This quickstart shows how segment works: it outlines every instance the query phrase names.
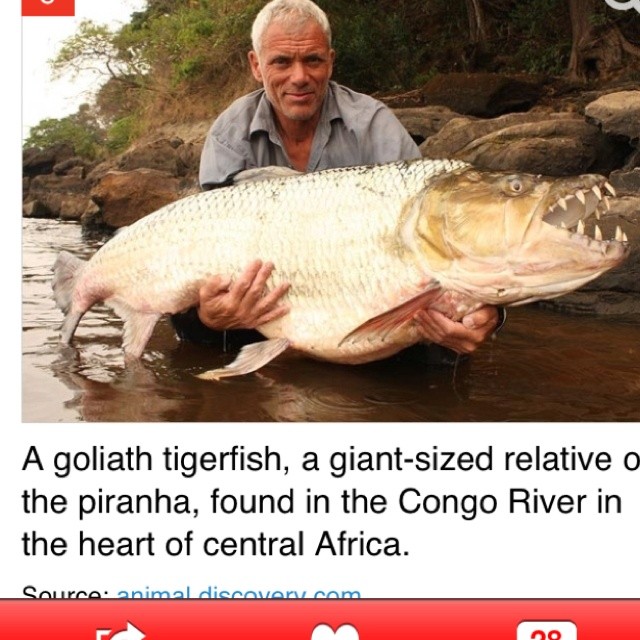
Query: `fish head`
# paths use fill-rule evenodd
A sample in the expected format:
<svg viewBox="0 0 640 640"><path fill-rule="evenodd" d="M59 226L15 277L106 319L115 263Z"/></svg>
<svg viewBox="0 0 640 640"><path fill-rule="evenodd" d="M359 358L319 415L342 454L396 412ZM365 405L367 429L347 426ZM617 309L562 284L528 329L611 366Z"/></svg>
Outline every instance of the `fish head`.
<svg viewBox="0 0 640 640"><path fill-rule="evenodd" d="M608 211L608 197L616 194L603 176L592 174L563 178L481 171L471 168L438 177L427 186L419 198L416 226L417 248L429 271L444 286L466 294L488 304L513 305L560 296L579 287L622 262L630 250L627 238L618 227L613 239L604 240L600 228L595 224L592 238L585 234L585 222L590 216L599 219Z"/></svg>

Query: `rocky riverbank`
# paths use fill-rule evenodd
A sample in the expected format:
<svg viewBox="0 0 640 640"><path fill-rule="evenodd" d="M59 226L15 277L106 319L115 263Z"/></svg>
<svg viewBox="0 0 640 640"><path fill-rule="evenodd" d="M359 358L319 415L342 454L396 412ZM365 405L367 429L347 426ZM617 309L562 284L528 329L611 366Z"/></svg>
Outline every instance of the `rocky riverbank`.
<svg viewBox="0 0 640 640"><path fill-rule="evenodd" d="M620 196L612 200L612 225L622 225L632 246L631 256L621 267L572 294L549 304L574 312L640 316L640 90L637 83L590 90L559 83L548 85L538 78L505 76L494 74L449 74L436 77L420 90L386 99L428 158L458 158L472 163L481 169L515 171L558 176L593 172L605 174ZM73 150L63 146L43 150L26 149L23 156L23 216L77 220L87 227L114 229L127 225L168 203L198 191L197 175L200 152L209 121L159 134L155 139L141 141L121 155L102 163L91 163L73 155ZM605 236L613 231L606 226Z"/></svg>

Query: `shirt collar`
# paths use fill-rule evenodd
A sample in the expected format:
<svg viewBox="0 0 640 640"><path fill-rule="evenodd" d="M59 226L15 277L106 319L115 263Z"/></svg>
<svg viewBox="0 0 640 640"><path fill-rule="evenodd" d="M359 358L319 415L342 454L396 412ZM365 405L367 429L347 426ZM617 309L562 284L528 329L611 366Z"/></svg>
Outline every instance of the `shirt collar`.
<svg viewBox="0 0 640 640"><path fill-rule="evenodd" d="M271 139L279 139L276 128L271 106L268 100L264 89L261 89L261 95L255 112L250 124L249 135L252 136L258 132L267 132ZM329 123L335 120L342 118L338 105L335 93L335 82L330 81L327 89L327 93L321 109L321 118L318 126L322 127L323 123Z"/></svg>

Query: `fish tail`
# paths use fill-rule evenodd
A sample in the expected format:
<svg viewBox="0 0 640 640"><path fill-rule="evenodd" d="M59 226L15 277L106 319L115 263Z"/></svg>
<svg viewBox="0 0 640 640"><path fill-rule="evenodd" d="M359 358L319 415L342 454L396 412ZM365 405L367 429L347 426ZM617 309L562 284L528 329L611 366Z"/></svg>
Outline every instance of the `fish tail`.
<svg viewBox="0 0 640 640"><path fill-rule="evenodd" d="M55 302L65 315L61 331L61 341L68 345L85 310L79 311L72 310L73 293L85 262L66 251L62 251L58 256L54 264L52 285Z"/></svg>

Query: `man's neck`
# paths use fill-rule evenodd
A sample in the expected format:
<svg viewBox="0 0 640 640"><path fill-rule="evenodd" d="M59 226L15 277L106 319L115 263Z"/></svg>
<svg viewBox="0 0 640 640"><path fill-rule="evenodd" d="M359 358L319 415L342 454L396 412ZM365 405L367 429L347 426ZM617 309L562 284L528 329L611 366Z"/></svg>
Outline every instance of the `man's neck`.
<svg viewBox="0 0 640 640"><path fill-rule="evenodd" d="M320 118L319 111L312 119L298 121L285 118L276 113L275 118L276 125L281 138L282 143L291 163L296 170L301 171L305 171L308 165L315 134Z"/></svg>

